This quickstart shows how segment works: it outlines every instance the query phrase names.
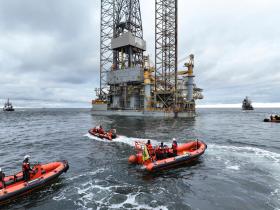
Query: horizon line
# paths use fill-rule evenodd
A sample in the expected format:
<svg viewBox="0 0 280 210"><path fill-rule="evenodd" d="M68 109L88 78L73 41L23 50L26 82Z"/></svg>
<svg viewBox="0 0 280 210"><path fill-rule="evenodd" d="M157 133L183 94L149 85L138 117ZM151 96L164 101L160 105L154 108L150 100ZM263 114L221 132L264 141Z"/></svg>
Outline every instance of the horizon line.
<svg viewBox="0 0 280 210"><path fill-rule="evenodd" d="M233 108L240 109L242 108L242 104L238 103L239 104L223 104L219 103L221 104L197 104L196 107L197 108L201 109L206 108ZM91 107L89 106L82 106L78 107L72 106L74 107L68 106L44 106L46 107L41 106L37 106L31 107L33 106L25 107L20 107L14 106L14 108L19 109L63 109L70 108L68 109L74 108L78 109L80 108L87 109L91 109ZM253 107L256 108L280 108L280 103L252 103Z"/></svg>

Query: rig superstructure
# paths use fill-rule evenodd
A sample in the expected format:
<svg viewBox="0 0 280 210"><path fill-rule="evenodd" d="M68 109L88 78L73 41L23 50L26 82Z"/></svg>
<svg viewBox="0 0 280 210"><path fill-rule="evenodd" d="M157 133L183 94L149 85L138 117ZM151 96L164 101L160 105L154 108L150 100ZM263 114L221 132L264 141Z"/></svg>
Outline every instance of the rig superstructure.
<svg viewBox="0 0 280 210"><path fill-rule="evenodd" d="M92 113L96 115L114 115L137 116L155 116L178 117L195 117L195 99L203 99L202 89L196 87L194 83L194 76L193 72L194 64L194 55L190 55L184 71L178 71L178 22L177 17L178 5L177 0L155 0L155 66L150 66L150 58L143 53L146 51L146 42L143 37L143 30L140 6L139 0L101 0L101 31L100 54L100 88L96 89L97 99L92 101Z"/></svg>

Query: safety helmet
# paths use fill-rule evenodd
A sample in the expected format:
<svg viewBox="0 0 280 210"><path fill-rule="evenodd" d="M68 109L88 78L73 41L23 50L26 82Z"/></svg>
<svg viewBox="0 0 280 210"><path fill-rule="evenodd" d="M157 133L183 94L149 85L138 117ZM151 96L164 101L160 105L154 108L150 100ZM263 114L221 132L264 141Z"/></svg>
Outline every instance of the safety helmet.
<svg viewBox="0 0 280 210"><path fill-rule="evenodd" d="M0 172L2 172L2 168L0 168Z"/></svg>
<svg viewBox="0 0 280 210"><path fill-rule="evenodd" d="M25 155L24 158L24 160L29 159L31 157L29 155Z"/></svg>
<svg viewBox="0 0 280 210"><path fill-rule="evenodd" d="M171 139L174 141L176 141L176 138Z"/></svg>

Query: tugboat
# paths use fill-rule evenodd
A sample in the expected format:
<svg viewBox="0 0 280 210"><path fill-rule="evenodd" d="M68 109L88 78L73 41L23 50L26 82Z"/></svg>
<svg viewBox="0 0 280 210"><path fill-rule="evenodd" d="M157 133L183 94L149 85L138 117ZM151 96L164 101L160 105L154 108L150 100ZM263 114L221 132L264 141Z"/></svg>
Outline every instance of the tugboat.
<svg viewBox="0 0 280 210"><path fill-rule="evenodd" d="M246 98L243 100L242 107L243 110L254 110L254 108L253 108L251 100L250 101L247 95Z"/></svg>
<svg viewBox="0 0 280 210"><path fill-rule="evenodd" d="M9 98L5 104L4 103L3 111L14 111L14 109L12 103L9 102Z"/></svg>

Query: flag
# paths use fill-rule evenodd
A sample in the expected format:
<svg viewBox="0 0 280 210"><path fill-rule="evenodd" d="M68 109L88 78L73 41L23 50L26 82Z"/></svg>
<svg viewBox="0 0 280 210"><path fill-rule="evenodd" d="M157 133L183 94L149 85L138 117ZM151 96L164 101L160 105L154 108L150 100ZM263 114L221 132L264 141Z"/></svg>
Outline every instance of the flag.
<svg viewBox="0 0 280 210"><path fill-rule="evenodd" d="M144 162L150 158L148 150L146 145L145 144L144 149L142 154L143 162Z"/></svg>

